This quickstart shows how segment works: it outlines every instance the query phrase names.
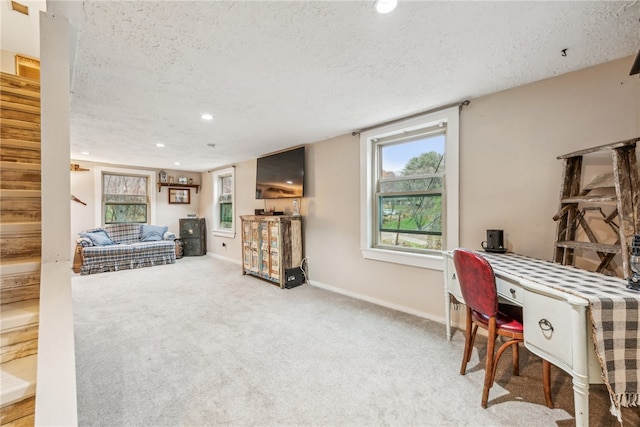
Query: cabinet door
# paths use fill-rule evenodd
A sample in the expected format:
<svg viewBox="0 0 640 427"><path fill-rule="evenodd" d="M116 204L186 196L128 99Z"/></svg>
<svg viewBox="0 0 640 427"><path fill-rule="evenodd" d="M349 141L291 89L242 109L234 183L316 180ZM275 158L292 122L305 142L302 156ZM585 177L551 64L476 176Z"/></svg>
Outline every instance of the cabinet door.
<svg viewBox="0 0 640 427"><path fill-rule="evenodd" d="M184 248L184 252L185 256L199 256L204 255L205 251L204 250L203 243L202 239L198 238L188 238L183 240Z"/></svg>
<svg viewBox="0 0 640 427"><path fill-rule="evenodd" d="M259 253L257 249L252 248L250 249L251 257L251 264L250 268L252 272L257 273L259 272Z"/></svg>
<svg viewBox="0 0 640 427"><path fill-rule="evenodd" d="M259 246L259 231L258 233L259 222L257 221L251 221L251 232L250 245L252 249L257 250Z"/></svg>

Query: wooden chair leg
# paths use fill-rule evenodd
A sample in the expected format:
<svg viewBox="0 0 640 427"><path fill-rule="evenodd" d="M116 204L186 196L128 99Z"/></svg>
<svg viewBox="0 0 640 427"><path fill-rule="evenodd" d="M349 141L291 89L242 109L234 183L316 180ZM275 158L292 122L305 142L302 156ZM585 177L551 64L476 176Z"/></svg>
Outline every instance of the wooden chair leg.
<svg viewBox="0 0 640 427"><path fill-rule="evenodd" d="M488 400L489 391L493 383L494 373L494 356L496 336L496 327L495 318L492 318L489 323L488 333L487 350L486 360L485 377L482 397L481 406L486 409Z"/></svg>
<svg viewBox="0 0 640 427"><path fill-rule="evenodd" d="M465 375L466 371L466 367L469 360L470 360L470 356L472 351L472 326L471 311L467 306L466 317L465 340L465 346L462 363L460 371L460 375Z"/></svg>
<svg viewBox="0 0 640 427"><path fill-rule="evenodd" d="M513 375L515 376L519 376L519 347L518 343L516 343L512 346L513 366Z"/></svg>
<svg viewBox="0 0 640 427"><path fill-rule="evenodd" d="M543 384L546 406L552 409L555 408L551 397L551 377L550 373L551 363L543 358Z"/></svg>

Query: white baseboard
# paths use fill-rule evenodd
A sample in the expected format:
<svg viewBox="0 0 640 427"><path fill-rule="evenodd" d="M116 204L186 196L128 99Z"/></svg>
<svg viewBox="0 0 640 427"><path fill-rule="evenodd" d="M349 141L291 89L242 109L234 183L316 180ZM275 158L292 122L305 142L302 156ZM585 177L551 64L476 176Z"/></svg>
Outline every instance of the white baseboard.
<svg viewBox="0 0 640 427"><path fill-rule="evenodd" d="M228 261L241 266L242 264L241 260L236 260L238 259L226 257L221 255L210 252L206 252L208 253L206 255L211 257L223 260Z"/></svg>
<svg viewBox="0 0 640 427"><path fill-rule="evenodd" d="M357 299L365 301L391 309L420 317L440 323L444 324L445 321L444 317L434 315L400 305L391 303L387 301L359 293L346 290L315 281L309 281L310 285Z"/></svg>

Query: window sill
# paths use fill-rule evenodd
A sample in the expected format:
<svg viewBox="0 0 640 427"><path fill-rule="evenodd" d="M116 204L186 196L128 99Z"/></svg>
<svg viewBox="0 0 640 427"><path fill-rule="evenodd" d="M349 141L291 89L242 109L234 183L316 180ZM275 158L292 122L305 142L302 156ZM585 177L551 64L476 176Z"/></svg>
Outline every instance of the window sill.
<svg viewBox="0 0 640 427"><path fill-rule="evenodd" d="M231 238L235 238L235 232L233 231L215 230L211 232L213 236L224 237Z"/></svg>
<svg viewBox="0 0 640 427"><path fill-rule="evenodd" d="M421 254L378 249L366 248L368 249L361 249L361 252L364 258L379 261L405 265L421 268L444 271L444 259L442 255Z"/></svg>

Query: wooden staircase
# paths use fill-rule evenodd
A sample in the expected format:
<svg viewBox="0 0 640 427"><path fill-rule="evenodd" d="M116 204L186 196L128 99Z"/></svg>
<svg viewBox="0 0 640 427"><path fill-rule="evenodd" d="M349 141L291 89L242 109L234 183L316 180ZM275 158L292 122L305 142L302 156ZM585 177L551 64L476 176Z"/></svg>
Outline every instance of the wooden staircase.
<svg viewBox="0 0 640 427"><path fill-rule="evenodd" d="M564 166L559 211L553 218L557 223L554 251L554 261L566 265L575 265L575 250L595 252L600 260L596 272L616 275L616 269L612 259L619 253L622 259L622 274L625 279L632 276L629 261L630 247L634 234L640 233L640 185L636 155L636 145L640 138L635 138L630 140L616 142L567 154L557 157L564 160ZM582 167L583 156L602 151L611 153L612 163L612 173L601 175L581 189ZM600 243L585 216L589 213L595 213L612 232L616 239L615 243ZM615 204L614 211L606 215L599 205L606 204ZM575 238L580 227L589 241L579 241Z"/></svg>
<svg viewBox="0 0 640 427"><path fill-rule="evenodd" d="M0 72L0 304L1 345L0 358L1 374L0 425L29 426L34 424L39 311L41 257L41 220L40 85L37 81Z"/></svg>

